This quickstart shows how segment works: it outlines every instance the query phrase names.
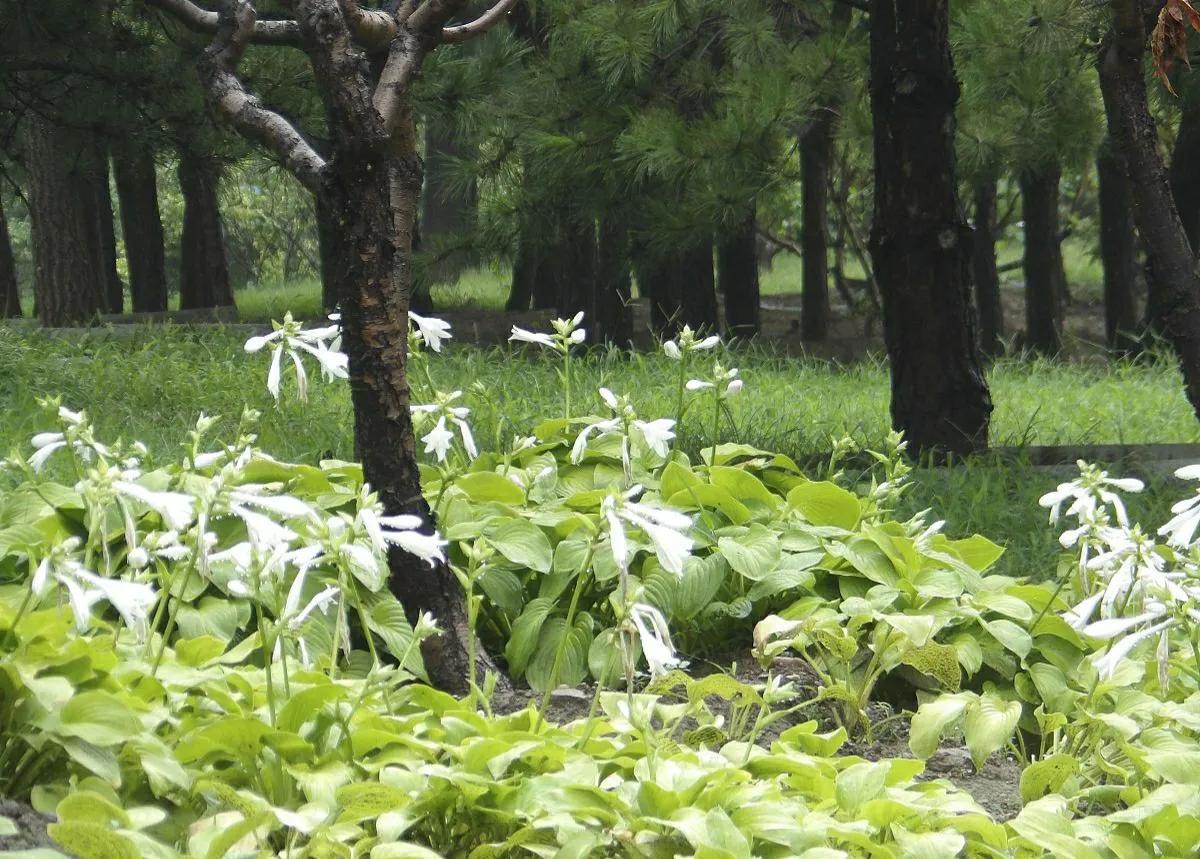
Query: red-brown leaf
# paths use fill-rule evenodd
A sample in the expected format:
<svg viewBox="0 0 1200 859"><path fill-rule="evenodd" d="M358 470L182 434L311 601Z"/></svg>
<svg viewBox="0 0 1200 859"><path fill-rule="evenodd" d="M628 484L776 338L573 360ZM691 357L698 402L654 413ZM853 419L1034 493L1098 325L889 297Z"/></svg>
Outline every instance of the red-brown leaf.
<svg viewBox="0 0 1200 859"><path fill-rule="evenodd" d="M1156 74L1171 93L1176 93L1168 77L1176 62L1180 61L1189 68L1188 45L1189 27L1200 32L1200 14L1189 0L1169 0L1159 14L1158 20L1151 37L1151 49L1154 61Z"/></svg>

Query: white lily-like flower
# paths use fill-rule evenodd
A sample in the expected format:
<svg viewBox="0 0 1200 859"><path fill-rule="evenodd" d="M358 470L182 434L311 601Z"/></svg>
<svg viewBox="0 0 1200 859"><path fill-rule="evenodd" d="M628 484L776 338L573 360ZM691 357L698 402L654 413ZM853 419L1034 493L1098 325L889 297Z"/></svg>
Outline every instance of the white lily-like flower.
<svg viewBox="0 0 1200 859"><path fill-rule="evenodd" d="M739 377L739 370L735 368L725 368L719 362L714 364L711 377L707 379L693 379L688 381L685 386L686 390L693 393L715 389L721 400L732 398L741 392L744 386L743 382Z"/></svg>
<svg viewBox="0 0 1200 859"><path fill-rule="evenodd" d="M160 515L170 530L179 531L186 529L196 519L196 498L188 494L175 492L151 490L138 484L124 480L117 480L112 485L115 492L139 501Z"/></svg>
<svg viewBox="0 0 1200 859"><path fill-rule="evenodd" d="M437 534L422 534L419 530L426 524L421 517L410 514L383 515L382 509L370 494L365 486L356 520L368 537L375 551L384 555L390 545L397 546L423 560L431 566L445 561L444 548L448 543Z"/></svg>
<svg viewBox="0 0 1200 859"><path fill-rule="evenodd" d="M1107 679L1113 676L1119 666L1139 644L1152 638L1157 634L1166 635L1169 627L1174 624L1174 619L1169 619L1145 628L1137 632L1126 636L1110 646L1108 650L1093 659L1093 663L1101 679ZM1163 648L1159 646L1159 653L1163 653ZM1160 676L1163 671L1160 665Z"/></svg>
<svg viewBox="0 0 1200 859"><path fill-rule="evenodd" d="M686 534L692 527L692 519L682 512L631 501L644 491L641 486L635 486L621 495L610 495L603 500L601 510L608 527L610 544L614 558L622 571L628 572L630 556L625 524L629 524L641 529L649 539L663 568L677 576L683 576L684 566L693 546L693 541Z"/></svg>
<svg viewBox="0 0 1200 859"><path fill-rule="evenodd" d="M635 421L633 427L641 437L647 448L660 457L666 457L669 453L669 444L675 437L674 427L676 422L672 419L657 419L653 421Z"/></svg>
<svg viewBox="0 0 1200 859"><path fill-rule="evenodd" d="M471 411L468 407L452 405L462 396L462 391L454 391L448 394L437 393L435 403L429 404L414 405L409 408L415 415L437 415L438 419L432 430L420 439L426 443L425 452L434 454L439 462L445 462L454 440L454 435L447 425L452 424L458 429L462 442L464 452L470 461L478 457L478 450L470 427L467 421Z"/></svg>
<svg viewBox="0 0 1200 859"><path fill-rule="evenodd" d="M1058 523L1063 504L1070 502L1065 514L1081 521L1095 516L1099 505L1103 504L1112 506L1119 524L1128 526L1128 518L1122 499L1113 490L1136 493L1144 489L1143 481L1131 478L1109 478L1108 473L1079 460L1080 476L1076 480L1062 483L1053 491L1045 494L1039 500L1039 505L1050 509L1050 524Z"/></svg>
<svg viewBox="0 0 1200 859"><path fill-rule="evenodd" d="M713 335L701 338L686 324L679 333L676 339L665 341L662 345L663 350L667 357L677 361L682 360L684 356L696 352L709 350L718 346L721 341L719 336Z"/></svg>
<svg viewBox="0 0 1200 859"><path fill-rule="evenodd" d="M586 330L579 327L585 314L581 311L569 320L555 319L551 324L554 329L554 333L533 332L514 325L508 341L529 343L552 349L562 354L567 354L572 346L582 344L586 339Z"/></svg>
<svg viewBox="0 0 1200 859"><path fill-rule="evenodd" d="M679 664L666 621L658 609L644 603L633 603L629 609L629 618L633 623L638 635L642 651L653 677L658 677L667 673Z"/></svg>
<svg viewBox="0 0 1200 859"><path fill-rule="evenodd" d="M441 416L433 429L420 439L426 444L424 453L433 453L439 462L445 462L454 439L454 434L447 429L445 416Z"/></svg>
<svg viewBox="0 0 1200 859"><path fill-rule="evenodd" d="M127 627L135 632L139 641L144 641L148 631L150 611L157 603L158 597L153 587L147 584L116 579L104 578L80 569L74 574L77 580L90 586L89 599L94 602L99 599L107 601L119 614Z"/></svg>
<svg viewBox="0 0 1200 859"><path fill-rule="evenodd" d="M416 326L421 340L435 352L442 352L442 342L452 339L450 323L443 320L419 315L409 310L409 318Z"/></svg>
<svg viewBox="0 0 1200 859"><path fill-rule="evenodd" d="M255 353L269 346L273 353L267 379L267 388L275 399L279 399L283 352L287 352L296 370L299 396L302 401L307 397L307 376L301 358L302 354L307 354L316 359L324 377L328 379L348 379L348 356L331 346L331 342L340 339L340 328L337 324L314 329L303 329L288 312L285 316L282 324L276 324L275 330L269 334L248 338L243 349L248 353Z"/></svg>
<svg viewBox="0 0 1200 859"><path fill-rule="evenodd" d="M556 345L553 335L547 333L533 332L513 325L511 331L509 342L522 342L535 344L550 348L554 348Z"/></svg>

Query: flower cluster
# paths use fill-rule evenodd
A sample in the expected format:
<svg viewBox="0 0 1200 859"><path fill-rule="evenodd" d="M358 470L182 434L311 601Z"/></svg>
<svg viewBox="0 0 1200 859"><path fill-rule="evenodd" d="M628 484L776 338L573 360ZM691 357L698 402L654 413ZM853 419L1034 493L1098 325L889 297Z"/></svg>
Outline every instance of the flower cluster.
<svg viewBox="0 0 1200 859"><path fill-rule="evenodd" d="M338 349L340 342L340 325L336 324L313 329L303 329L302 324L294 320L290 312L285 315L282 323L273 323L273 332L267 335L251 337L245 344L244 348L247 353L255 353L269 346L273 352L267 379L267 389L278 402L280 397L281 365L283 354L287 354L295 368L297 379L297 394L301 401L307 400L307 375L300 355L307 354L315 359L326 379L344 379L348 377L347 356Z"/></svg>

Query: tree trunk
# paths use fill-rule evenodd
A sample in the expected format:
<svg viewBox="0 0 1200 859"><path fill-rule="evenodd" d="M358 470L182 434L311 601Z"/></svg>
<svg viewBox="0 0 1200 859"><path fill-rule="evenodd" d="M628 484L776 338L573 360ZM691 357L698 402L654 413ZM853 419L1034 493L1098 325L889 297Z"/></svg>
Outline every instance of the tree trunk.
<svg viewBox="0 0 1200 859"><path fill-rule="evenodd" d="M631 241L627 223L618 212L606 212L599 220L595 297L592 315L595 342L628 347L633 339L633 327L631 298L632 282L630 264Z"/></svg>
<svg viewBox="0 0 1200 859"><path fill-rule="evenodd" d="M477 201L476 185L473 180L465 190L457 187L451 160L471 154L461 144L453 128L446 128L446 123L428 120L425 131L425 187L422 199L421 231L425 249L438 256L429 273L432 282L454 281L469 263L469 254L462 249L474 224ZM451 251L448 245L452 245L456 248Z"/></svg>
<svg viewBox="0 0 1200 859"><path fill-rule="evenodd" d="M180 281L180 309L188 309L232 306L234 302L227 261L218 195L220 171L216 158L210 155L191 152L185 148L180 151L178 174L184 203L184 213L181 240Z"/></svg>
<svg viewBox="0 0 1200 859"><path fill-rule="evenodd" d="M757 254L756 210L752 206L745 218L722 236L717 251L718 267L717 279L724 299L724 311L727 336L731 338L750 338L756 336L760 329L760 290Z"/></svg>
<svg viewBox="0 0 1200 859"><path fill-rule="evenodd" d="M389 514L410 513L432 522L431 512L422 494L410 408L410 389L406 374L409 301L413 282L412 244L421 184L421 162L413 144L390 156L376 159L352 148L353 140L344 141L347 151L334 151L334 175L324 196L338 227L333 252L355 419L355 449L368 481ZM468 626L461 585L444 563L431 568L413 555L396 548L389 554L389 589L403 604L413 624L419 611L431 611L447 633L424 642L423 655L433 683L452 692L466 692ZM408 133L400 132L401 140L416 141L410 119ZM379 179L386 176L390 188Z"/></svg>
<svg viewBox="0 0 1200 859"><path fill-rule="evenodd" d="M33 245L35 307L43 326L61 326L84 322L103 312L107 305L105 267L95 209L95 185L90 172L89 160L95 156L94 143L89 135L54 125L42 117L30 114L26 131L25 151Z"/></svg>
<svg viewBox="0 0 1200 859"><path fill-rule="evenodd" d="M1194 254L1200 251L1200 93L1188 92L1182 102L1182 111L1179 130L1172 156L1169 176L1172 195L1184 229Z"/></svg>
<svg viewBox="0 0 1200 859"><path fill-rule="evenodd" d="M508 311L525 311L530 309L533 298L537 276L538 260L533 241L525 230L519 237L516 252L513 261L510 292L504 308Z"/></svg>
<svg viewBox="0 0 1200 859"><path fill-rule="evenodd" d="M0 201L0 318L13 318L22 316L19 298L19 293L15 262L9 229L1 198Z"/></svg>
<svg viewBox="0 0 1200 859"><path fill-rule="evenodd" d="M1022 172L1020 179L1025 240L1024 253L1026 327L1026 346L1048 356L1056 354L1062 350L1062 323L1060 299L1065 281L1061 251L1059 220L1059 190L1061 171L1057 165Z"/></svg>
<svg viewBox="0 0 1200 859"><path fill-rule="evenodd" d="M156 169L152 150L143 145L134 144L114 152L113 164L119 202L123 237L134 312L157 312L167 310L167 290L164 240L158 200Z"/></svg>
<svg viewBox="0 0 1200 859"><path fill-rule="evenodd" d="M872 0L870 7L871 41L871 94L874 119L875 199L871 254L882 294L885 334L891 364L893 425L904 433L913 452L936 450L965 453L985 448L992 405L979 358L971 300L971 230L957 198L954 110L960 93L948 42L949 18L948 0Z"/></svg>
<svg viewBox="0 0 1200 859"><path fill-rule="evenodd" d="M1151 301L1157 305L1163 333L1173 345L1178 356L1189 402L1200 417L1200 274L1170 190L1167 171L1158 152L1157 128L1149 110L1143 63L1146 34L1138 0L1112 0L1113 27L1102 43L1099 56L1100 77L1110 134L1124 158L1134 204L1135 222L1146 252L1151 273Z"/></svg>
<svg viewBox="0 0 1200 859"><path fill-rule="evenodd" d="M828 339L831 323L828 266L828 190L836 116L832 110L822 110L801 142L800 150L802 177L802 228L801 233L802 261L801 335L804 340L819 341Z"/></svg>
<svg viewBox="0 0 1200 859"><path fill-rule="evenodd" d="M974 226L972 260L981 349L988 355L999 355L1003 350L1004 321L1000 287L1000 277L997 264L995 248L997 185L995 177L984 177L974 183Z"/></svg>
<svg viewBox="0 0 1200 859"><path fill-rule="evenodd" d="M554 268L557 297L554 304L561 318L572 318L579 310L592 315L597 293L597 261L598 257L596 227L595 219L586 213L573 212L564 220L562 239Z"/></svg>
<svg viewBox="0 0 1200 859"><path fill-rule="evenodd" d="M124 286L117 270L117 250L107 148L98 144L96 153L92 161L93 171L91 183L94 215L96 221L102 261L104 268L103 273L107 312L118 314L124 311Z"/></svg>
<svg viewBox="0 0 1200 859"><path fill-rule="evenodd" d="M1101 146L1097 162L1099 193L1100 250L1104 273L1104 301L1107 344L1114 351L1127 356L1137 353L1139 320L1135 290L1139 267L1131 190L1121 155L1108 138Z"/></svg>
<svg viewBox="0 0 1200 859"><path fill-rule="evenodd" d="M715 332L719 330L718 310L716 298L712 239L698 241L668 256L654 255L641 261L638 267L638 282L642 294L649 297L652 327L657 337L672 338L686 325L698 332Z"/></svg>

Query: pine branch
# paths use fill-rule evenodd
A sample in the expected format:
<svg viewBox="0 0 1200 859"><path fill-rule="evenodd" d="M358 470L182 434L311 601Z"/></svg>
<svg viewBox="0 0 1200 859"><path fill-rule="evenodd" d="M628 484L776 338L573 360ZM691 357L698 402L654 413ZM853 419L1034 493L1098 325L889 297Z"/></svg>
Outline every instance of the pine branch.
<svg viewBox="0 0 1200 859"><path fill-rule="evenodd" d="M193 31L201 33L215 34L219 25L219 13L205 8L190 0L145 0L146 3L167 13ZM300 47L300 29L294 20L281 19L256 21L251 36L251 41L262 44L273 44Z"/></svg>

